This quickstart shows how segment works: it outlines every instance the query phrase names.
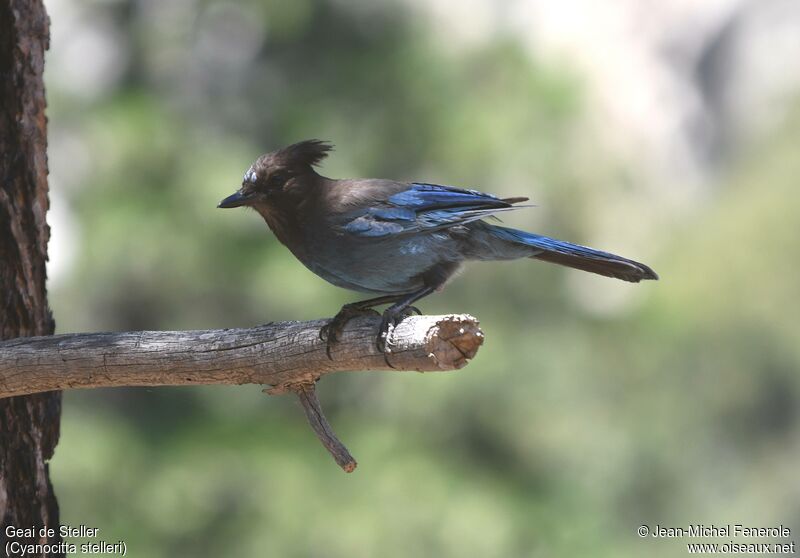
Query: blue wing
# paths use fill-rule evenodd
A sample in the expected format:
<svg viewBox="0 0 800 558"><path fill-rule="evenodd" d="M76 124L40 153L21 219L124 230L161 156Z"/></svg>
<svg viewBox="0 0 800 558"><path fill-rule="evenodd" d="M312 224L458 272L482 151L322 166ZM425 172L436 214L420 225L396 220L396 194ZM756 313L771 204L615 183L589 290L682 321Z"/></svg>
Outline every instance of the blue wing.
<svg viewBox="0 0 800 558"><path fill-rule="evenodd" d="M500 212L518 209L525 206L513 207L514 203L527 200L527 198L501 199L489 194L454 187L422 183L411 183L408 188L391 196L379 207L362 208L349 214L349 221L342 227L346 231L357 236L378 237L443 229L464 224L490 216Z"/></svg>

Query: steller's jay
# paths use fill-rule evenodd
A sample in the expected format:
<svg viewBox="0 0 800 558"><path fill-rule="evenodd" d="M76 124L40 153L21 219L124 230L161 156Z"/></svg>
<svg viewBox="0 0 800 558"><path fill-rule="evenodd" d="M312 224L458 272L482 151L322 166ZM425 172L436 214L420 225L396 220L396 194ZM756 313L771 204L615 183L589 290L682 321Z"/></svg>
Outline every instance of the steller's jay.
<svg viewBox="0 0 800 558"><path fill-rule="evenodd" d="M346 305L319 334L330 346L337 342L347 321L355 315L374 311L375 306L391 304L383 313L376 346L382 351L386 332L412 310L414 302L442 288L466 260L488 261L533 258L631 282L659 278L649 266L613 254L523 231L489 224L482 219L523 207L513 205L528 200L524 197L500 198L473 190L425 183L411 183L380 179L329 179L318 174L314 169L332 148L331 144L317 140L303 141L259 157L245 174L241 188L218 204L220 208L250 206L263 217L274 234L310 270L334 285L379 296Z"/></svg>

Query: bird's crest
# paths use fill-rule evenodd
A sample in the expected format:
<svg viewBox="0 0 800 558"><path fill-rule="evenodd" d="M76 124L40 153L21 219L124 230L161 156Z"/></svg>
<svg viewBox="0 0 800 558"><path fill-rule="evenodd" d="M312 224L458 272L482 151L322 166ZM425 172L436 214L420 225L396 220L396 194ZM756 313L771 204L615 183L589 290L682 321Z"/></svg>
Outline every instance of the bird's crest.
<svg viewBox="0 0 800 558"><path fill-rule="evenodd" d="M320 140L314 139L299 142L286 147L279 150L274 153L274 159L284 166L289 167L301 165L314 166L318 165L333 149L333 145L328 142Z"/></svg>

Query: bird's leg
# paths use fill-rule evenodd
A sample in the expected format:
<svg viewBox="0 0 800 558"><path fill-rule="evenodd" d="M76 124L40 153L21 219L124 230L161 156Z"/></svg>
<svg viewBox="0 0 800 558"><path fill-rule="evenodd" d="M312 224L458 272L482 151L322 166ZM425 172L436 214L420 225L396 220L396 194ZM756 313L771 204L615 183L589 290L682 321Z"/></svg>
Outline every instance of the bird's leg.
<svg viewBox="0 0 800 558"><path fill-rule="evenodd" d="M326 350L328 357L332 359L331 354L331 349L339 340L346 324L353 318L367 314L379 314L372 307L384 304L394 303L403 298L403 295L388 295L351 303L345 304L332 320L320 329L319 335L321 340L326 341L327 345Z"/></svg>
<svg viewBox="0 0 800 558"><path fill-rule="evenodd" d="M421 289L403 297L398 300L383 312L381 324L376 341L376 346L379 352L385 352L386 341L390 326L394 327L409 315L414 313L421 314L418 308L412 306L413 303L434 292L435 288L427 286Z"/></svg>

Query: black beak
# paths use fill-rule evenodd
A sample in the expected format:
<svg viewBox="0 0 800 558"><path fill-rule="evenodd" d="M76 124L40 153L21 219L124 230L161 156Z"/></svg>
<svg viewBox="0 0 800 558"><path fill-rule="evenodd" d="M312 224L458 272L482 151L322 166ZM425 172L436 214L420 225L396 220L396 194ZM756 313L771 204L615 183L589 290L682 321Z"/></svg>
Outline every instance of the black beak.
<svg viewBox="0 0 800 558"><path fill-rule="evenodd" d="M217 207L220 208L233 208L241 206L246 204L249 200L251 196L242 194L241 191L238 191L233 194L227 197L220 202Z"/></svg>

